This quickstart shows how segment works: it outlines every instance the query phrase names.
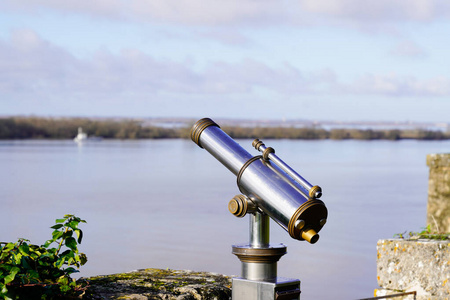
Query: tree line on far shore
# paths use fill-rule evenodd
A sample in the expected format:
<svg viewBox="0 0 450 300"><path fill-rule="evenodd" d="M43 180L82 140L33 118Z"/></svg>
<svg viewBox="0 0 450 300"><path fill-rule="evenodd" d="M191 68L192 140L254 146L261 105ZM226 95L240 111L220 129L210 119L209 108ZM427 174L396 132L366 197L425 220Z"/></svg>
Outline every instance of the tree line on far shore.
<svg viewBox="0 0 450 300"><path fill-rule="evenodd" d="M142 126L142 122L134 120L122 120L118 121L112 120L98 120L83 118L52 118L24 117L12 117L8 118L0 118L0 139L72 139L77 135L79 126L89 136L95 136L107 139L141 139L164 138L178 138L179 134L176 130L169 128L152 127Z"/></svg>
<svg viewBox="0 0 450 300"><path fill-rule="evenodd" d="M51 118L29 117L9 117L0 119L0 139L71 139L75 137L80 126L88 136L95 136L107 139L151 139L174 138L189 138L190 124L180 128L169 128L143 125L143 121L135 120L98 120L83 118ZM430 140L441 140L450 139L450 132L419 129L407 130L388 129L384 130L360 129L333 129L327 130L322 128L310 127L295 128L291 127L256 127L225 126L221 128L233 138L258 139L298 139L313 140L324 139L343 140L347 139L368 140L396 140L407 139Z"/></svg>

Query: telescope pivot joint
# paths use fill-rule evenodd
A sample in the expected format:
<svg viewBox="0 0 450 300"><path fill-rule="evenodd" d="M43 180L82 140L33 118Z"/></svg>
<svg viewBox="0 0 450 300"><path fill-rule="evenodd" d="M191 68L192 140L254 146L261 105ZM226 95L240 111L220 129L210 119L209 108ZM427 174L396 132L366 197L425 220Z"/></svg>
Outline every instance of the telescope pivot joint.
<svg viewBox="0 0 450 300"><path fill-rule="evenodd" d="M228 204L228 208L230 212L231 213L237 217L241 218L245 216L248 213L253 213L257 211L258 210L256 205L247 197L241 194L242 195L237 195L230 200Z"/></svg>

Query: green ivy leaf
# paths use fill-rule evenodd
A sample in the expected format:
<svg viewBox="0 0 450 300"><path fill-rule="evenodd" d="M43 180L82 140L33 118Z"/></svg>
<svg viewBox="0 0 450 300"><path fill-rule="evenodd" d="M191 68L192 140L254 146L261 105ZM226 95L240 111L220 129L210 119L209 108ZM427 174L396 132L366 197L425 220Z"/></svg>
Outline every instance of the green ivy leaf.
<svg viewBox="0 0 450 300"><path fill-rule="evenodd" d="M78 255L80 259L80 264L83 265L87 262L87 256L83 253L81 253Z"/></svg>
<svg viewBox="0 0 450 300"><path fill-rule="evenodd" d="M64 232L62 236L63 239L66 239L73 236L73 230L69 229L66 229L68 230Z"/></svg>
<svg viewBox="0 0 450 300"><path fill-rule="evenodd" d="M75 230L76 233L78 238L77 240L78 244L82 244L81 243L83 236L83 232L79 229Z"/></svg>
<svg viewBox="0 0 450 300"><path fill-rule="evenodd" d="M52 234L53 238L53 241L55 241L62 237L64 234L64 232L55 230Z"/></svg>
<svg viewBox="0 0 450 300"><path fill-rule="evenodd" d="M62 218L64 219L57 219L56 218L55 223L64 223L65 222L67 218Z"/></svg>
<svg viewBox="0 0 450 300"><path fill-rule="evenodd" d="M78 228L78 226L79 222L77 221L72 221L67 224L65 225L73 229L74 230Z"/></svg>
<svg viewBox="0 0 450 300"><path fill-rule="evenodd" d="M79 272L79 271L72 267L69 267L65 269L66 272L71 273Z"/></svg>
<svg viewBox="0 0 450 300"><path fill-rule="evenodd" d="M43 248L36 245L30 244L32 245L29 245L30 254L31 253L35 253L39 255L40 255L42 250L45 251L45 249L43 249Z"/></svg>
<svg viewBox="0 0 450 300"><path fill-rule="evenodd" d="M2 252L8 252L15 248L15 244L10 242L11 243L6 244L2 249Z"/></svg>
<svg viewBox="0 0 450 300"><path fill-rule="evenodd" d="M16 265L18 265L22 262L21 261L23 255L20 253L15 253L17 254L13 254L13 260Z"/></svg>
<svg viewBox="0 0 450 300"><path fill-rule="evenodd" d="M47 248L49 248L47 247L55 241L52 239L51 240L47 240L44 244L43 246L42 244L42 247Z"/></svg>
<svg viewBox="0 0 450 300"><path fill-rule="evenodd" d="M25 256L29 256L30 252L29 247L27 243L23 243L23 244L18 247L20 248L18 248L21 254Z"/></svg>
<svg viewBox="0 0 450 300"><path fill-rule="evenodd" d="M60 257L55 263L55 268L56 266L59 270L64 264L65 260L63 257Z"/></svg>
<svg viewBox="0 0 450 300"><path fill-rule="evenodd" d="M20 270L18 267L14 267L10 270L10 274L5 277L4 280L4 284L7 284L13 281L14 280L16 275Z"/></svg>
<svg viewBox="0 0 450 300"><path fill-rule="evenodd" d="M57 282L63 285L67 285L68 284L68 280L67 276L64 275L60 277L57 279Z"/></svg>
<svg viewBox="0 0 450 300"><path fill-rule="evenodd" d="M2 261L7 257L9 256L9 253L6 252L2 252L0 256L0 261Z"/></svg>
<svg viewBox="0 0 450 300"><path fill-rule="evenodd" d="M65 242L65 245L69 248L76 252L77 252L77 244L76 240L72 237L68 237Z"/></svg>
<svg viewBox="0 0 450 300"><path fill-rule="evenodd" d="M32 270L32 269L29 264L27 260L28 259L23 258L21 261L21 266L22 264L23 269L28 270Z"/></svg>
<svg viewBox="0 0 450 300"><path fill-rule="evenodd" d="M11 299L10 298L6 296L6 295L8 291L8 289L7 289L5 284L1 283L0 284L0 296L3 296L5 300Z"/></svg>
<svg viewBox="0 0 450 300"><path fill-rule="evenodd" d="M41 255L43 257L53 257L56 253L57 249L55 248L50 248Z"/></svg>
<svg viewBox="0 0 450 300"><path fill-rule="evenodd" d="M34 270L30 270L28 271L30 280L33 280L39 282L40 280L40 278L39 273Z"/></svg>
<svg viewBox="0 0 450 300"><path fill-rule="evenodd" d="M65 225L62 224L57 224L51 227L49 228L55 229L59 229Z"/></svg>

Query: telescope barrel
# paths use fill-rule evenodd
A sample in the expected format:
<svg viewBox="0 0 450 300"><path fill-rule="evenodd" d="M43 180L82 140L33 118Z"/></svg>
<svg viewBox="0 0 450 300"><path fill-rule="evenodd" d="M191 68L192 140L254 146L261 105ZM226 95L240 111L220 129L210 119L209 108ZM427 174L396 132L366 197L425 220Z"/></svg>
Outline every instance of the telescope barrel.
<svg viewBox="0 0 450 300"><path fill-rule="evenodd" d="M327 214L327 209L322 201L308 196L303 186L275 164L271 164L270 160L265 160L260 156L253 156L244 149L221 129L215 122L208 118L204 118L195 123L191 131L191 138L197 145L206 150L237 176L237 184L240 191L256 204L259 209L269 216L290 234L293 239L306 240L311 243L316 243L319 237L318 233L326 222Z"/></svg>
<svg viewBox="0 0 450 300"><path fill-rule="evenodd" d="M205 149L218 160L234 174L237 175L242 166L253 156L244 149L228 135L220 129L220 128L215 122L207 118L199 120L192 128L191 133L192 140L199 146Z"/></svg>
<svg viewBox="0 0 450 300"><path fill-rule="evenodd" d="M267 160L269 159L272 161L280 168L296 181L304 188L305 188L308 195L312 198L320 198L322 195L322 189L318 186L314 186L311 184L294 170L276 155L274 149L270 147L267 148L264 143L258 139L255 139L252 144L255 148L257 150L263 153L263 159Z"/></svg>

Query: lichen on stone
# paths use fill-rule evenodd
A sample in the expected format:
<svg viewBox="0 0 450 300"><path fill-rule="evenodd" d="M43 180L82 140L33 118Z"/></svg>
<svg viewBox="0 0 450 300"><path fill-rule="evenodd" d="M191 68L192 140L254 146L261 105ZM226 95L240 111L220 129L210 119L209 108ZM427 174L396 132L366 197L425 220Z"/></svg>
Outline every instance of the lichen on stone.
<svg viewBox="0 0 450 300"><path fill-rule="evenodd" d="M208 299L223 300L228 300L231 295L231 278L223 275L205 272L196 272L183 270L157 269L149 268L125 273L99 276L91 277L83 280L87 281L89 285L83 299L134 299L138 300L145 299L180 300L204 300Z"/></svg>

